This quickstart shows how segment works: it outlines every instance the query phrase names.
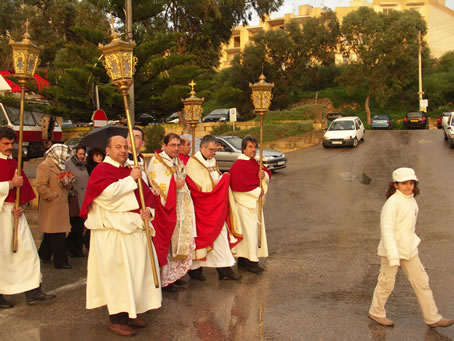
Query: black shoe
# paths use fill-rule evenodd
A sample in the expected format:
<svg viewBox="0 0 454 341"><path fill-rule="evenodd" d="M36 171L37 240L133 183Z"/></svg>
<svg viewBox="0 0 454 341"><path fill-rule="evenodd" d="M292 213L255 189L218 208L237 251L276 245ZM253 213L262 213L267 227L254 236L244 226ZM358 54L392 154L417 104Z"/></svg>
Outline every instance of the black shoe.
<svg viewBox="0 0 454 341"><path fill-rule="evenodd" d="M187 282L183 280L180 279L176 281L172 284L179 286L183 286L187 284Z"/></svg>
<svg viewBox="0 0 454 341"><path fill-rule="evenodd" d="M162 291L169 292L173 292L171 293L177 292L177 288L173 283L167 286L162 288Z"/></svg>
<svg viewBox="0 0 454 341"><path fill-rule="evenodd" d="M224 267L222 268L216 268L218 272L219 276L219 280L237 280L241 279L241 275L238 275L234 273L231 267Z"/></svg>
<svg viewBox="0 0 454 341"><path fill-rule="evenodd" d="M14 304L6 300L3 296L4 295L0 295L0 309L8 309L13 307L14 305Z"/></svg>
<svg viewBox="0 0 454 341"><path fill-rule="evenodd" d="M57 269L72 269L72 265L68 264L63 264L65 265L55 265L54 267Z"/></svg>
<svg viewBox="0 0 454 341"><path fill-rule="evenodd" d="M191 279L202 281L205 281L206 278L205 277L202 273L202 268L200 268L193 270L189 270L188 273Z"/></svg>
<svg viewBox="0 0 454 341"><path fill-rule="evenodd" d="M249 261L249 265L245 268L250 272L258 274L264 271L264 267L263 269L259 264L259 262L253 262Z"/></svg>
<svg viewBox="0 0 454 341"><path fill-rule="evenodd" d="M48 294L44 292L40 291L31 297L26 299L27 304L32 305L37 303L51 300L56 298L56 295L54 294Z"/></svg>
<svg viewBox="0 0 454 341"><path fill-rule="evenodd" d="M238 261L238 267L245 267L245 268L249 265L249 261L248 259L243 257L239 257L237 261Z"/></svg>

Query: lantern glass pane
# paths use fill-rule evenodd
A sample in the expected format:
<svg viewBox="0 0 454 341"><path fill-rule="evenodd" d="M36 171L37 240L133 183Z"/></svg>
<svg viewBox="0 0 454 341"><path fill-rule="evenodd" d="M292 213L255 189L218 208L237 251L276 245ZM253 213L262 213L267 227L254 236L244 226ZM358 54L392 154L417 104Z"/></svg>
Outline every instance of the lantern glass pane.
<svg viewBox="0 0 454 341"><path fill-rule="evenodd" d="M26 69L25 73L28 74L32 75L33 73L34 64L34 60L33 56L29 56L28 64L27 67L27 71Z"/></svg>
<svg viewBox="0 0 454 341"><path fill-rule="evenodd" d="M112 67L112 73L115 78L117 78L117 76L120 72L120 71L116 62L117 61L112 61L111 65Z"/></svg>
<svg viewBox="0 0 454 341"><path fill-rule="evenodd" d="M20 72L22 69L23 71L24 66L24 62L22 57L18 57L17 60L17 69L19 70L15 70Z"/></svg>
<svg viewBox="0 0 454 341"><path fill-rule="evenodd" d="M129 61L127 59L124 59L124 76L129 76L130 72L130 70Z"/></svg>

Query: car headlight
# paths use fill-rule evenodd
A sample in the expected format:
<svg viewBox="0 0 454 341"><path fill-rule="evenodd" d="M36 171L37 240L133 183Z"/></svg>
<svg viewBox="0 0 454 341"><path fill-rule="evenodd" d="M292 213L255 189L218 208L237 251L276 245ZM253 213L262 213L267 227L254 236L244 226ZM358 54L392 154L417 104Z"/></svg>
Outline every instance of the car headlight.
<svg viewBox="0 0 454 341"><path fill-rule="evenodd" d="M329 140L331 139L327 136L324 136L324 140Z"/></svg>

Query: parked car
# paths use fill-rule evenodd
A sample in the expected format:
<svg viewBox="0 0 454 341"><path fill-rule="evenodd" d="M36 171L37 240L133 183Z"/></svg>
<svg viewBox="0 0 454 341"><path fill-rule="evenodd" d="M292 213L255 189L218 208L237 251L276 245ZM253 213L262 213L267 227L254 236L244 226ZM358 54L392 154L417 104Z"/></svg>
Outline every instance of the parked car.
<svg viewBox="0 0 454 341"><path fill-rule="evenodd" d="M441 113L437 120L437 127L438 129L442 129L444 124L446 124L448 118L451 113L452 112L444 112L442 113Z"/></svg>
<svg viewBox="0 0 454 341"><path fill-rule="evenodd" d="M448 116L446 124L445 123L443 127L444 131L444 138L446 142L447 140L450 147L450 148L454 148L454 112L453 112Z"/></svg>
<svg viewBox="0 0 454 341"><path fill-rule="evenodd" d="M69 119L63 119L62 122L62 128L64 129L69 128L73 128L73 124L71 120Z"/></svg>
<svg viewBox="0 0 454 341"><path fill-rule="evenodd" d="M214 110L202 119L202 122L226 122L230 120L230 109L217 109L215 110ZM242 117L237 111L237 121L241 121Z"/></svg>
<svg viewBox="0 0 454 341"><path fill-rule="evenodd" d="M363 124L361 120L355 116L350 117L343 117L335 119L330 125L327 130L324 136L323 145L325 148L333 146L348 146L357 147L360 141L364 141L365 129Z"/></svg>
<svg viewBox="0 0 454 341"><path fill-rule="evenodd" d="M74 155L76 151L75 149L80 143L83 137L76 137L69 140L64 143L66 145L71 148L70 149L71 155Z"/></svg>
<svg viewBox="0 0 454 341"><path fill-rule="evenodd" d="M349 115L342 113L327 113L326 117L327 123L327 127L336 119L342 117L348 117Z"/></svg>
<svg viewBox="0 0 454 341"><path fill-rule="evenodd" d="M141 125L147 125L152 123L156 120L155 119L152 114L146 113L142 113L138 115L136 119L136 122Z"/></svg>
<svg viewBox="0 0 454 341"><path fill-rule="evenodd" d="M217 144L217 149L215 158L221 171L228 171L241 153L241 143L242 139L236 136L216 136ZM275 150L264 148L263 151L263 164L269 169L273 171L279 169L286 168L287 164L287 159L285 154ZM257 151L256 160L258 161L260 156L258 149ZM196 142L196 146L200 145Z"/></svg>
<svg viewBox="0 0 454 341"><path fill-rule="evenodd" d="M374 129L393 129L394 122L393 121L387 114L383 114L379 115L375 115L372 117L371 124L371 128Z"/></svg>
<svg viewBox="0 0 454 341"><path fill-rule="evenodd" d="M417 128L426 129L428 128L428 121L427 117L425 113L421 111L417 111L413 112L409 112L405 115L403 125L405 129Z"/></svg>
<svg viewBox="0 0 454 341"><path fill-rule="evenodd" d="M179 122L179 117L177 112L176 112L174 113L173 113L168 117L165 119L165 123L178 124Z"/></svg>

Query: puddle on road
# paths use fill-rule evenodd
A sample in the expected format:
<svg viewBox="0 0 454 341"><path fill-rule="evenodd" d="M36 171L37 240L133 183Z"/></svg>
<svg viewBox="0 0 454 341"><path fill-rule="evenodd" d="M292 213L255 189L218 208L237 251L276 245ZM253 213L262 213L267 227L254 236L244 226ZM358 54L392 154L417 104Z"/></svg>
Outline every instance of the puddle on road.
<svg viewBox="0 0 454 341"><path fill-rule="evenodd" d="M362 184L368 185L371 183L372 179L366 174L364 172L358 175L353 174L349 172L342 172L344 173L340 173L341 177L346 181L351 182L358 182Z"/></svg>

